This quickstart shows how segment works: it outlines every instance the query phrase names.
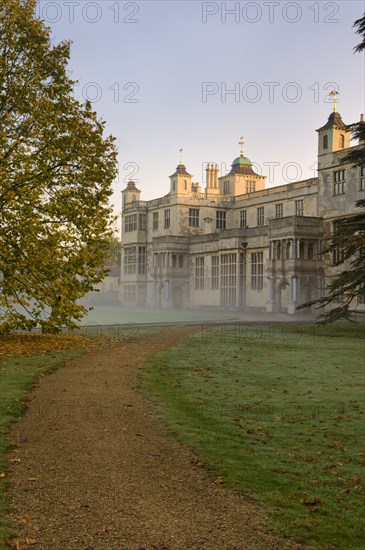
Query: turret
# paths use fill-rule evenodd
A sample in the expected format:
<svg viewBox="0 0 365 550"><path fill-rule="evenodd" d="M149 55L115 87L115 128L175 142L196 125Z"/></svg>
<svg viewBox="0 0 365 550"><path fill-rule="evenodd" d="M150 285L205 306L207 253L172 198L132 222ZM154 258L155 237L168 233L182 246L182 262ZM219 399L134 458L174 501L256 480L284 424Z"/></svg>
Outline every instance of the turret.
<svg viewBox="0 0 365 550"><path fill-rule="evenodd" d="M170 186L170 194L178 194L187 195L191 192L192 184L192 175L188 173L185 166L182 161L182 149L180 149L180 162L176 169L175 173L170 176L171 185Z"/></svg>
<svg viewBox="0 0 365 550"><path fill-rule="evenodd" d="M130 180L127 185L127 186L122 192L122 207L124 208L126 205L135 201L139 201L141 192L136 186L135 182L132 180Z"/></svg>
<svg viewBox="0 0 365 550"><path fill-rule="evenodd" d="M318 134L318 168L321 169L332 162L332 153L345 149L350 147L351 130L343 121L341 116L337 109L336 101L338 93L334 91L330 94L334 99L334 104L332 113L330 115L326 124L317 130Z"/></svg>
<svg viewBox="0 0 365 550"><path fill-rule="evenodd" d="M265 177L261 176L254 171L252 163L244 154L243 146L244 142L242 137L240 141L240 156L235 159L232 163L230 172L225 176L221 176L219 179L219 192L223 195L231 195L236 196L253 192L265 189Z"/></svg>

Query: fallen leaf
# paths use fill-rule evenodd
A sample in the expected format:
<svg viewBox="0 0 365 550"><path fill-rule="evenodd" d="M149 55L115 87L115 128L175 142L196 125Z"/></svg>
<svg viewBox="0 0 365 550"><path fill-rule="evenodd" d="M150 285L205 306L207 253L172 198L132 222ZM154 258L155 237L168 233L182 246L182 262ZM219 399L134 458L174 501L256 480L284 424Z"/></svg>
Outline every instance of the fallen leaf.
<svg viewBox="0 0 365 550"><path fill-rule="evenodd" d="M0 478L5 478L6 476L4 472L1 472L0 474Z"/></svg>
<svg viewBox="0 0 365 550"><path fill-rule="evenodd" d="M37 540L32 538L27 538L25 539L27 544L32 545L37 544Z"/></svg>
<svg viewBox="0 0 365 550"><path fill-rule="evenodd" d="M219 485L223 484L223 479L220 477L219 477L214 481L215 485Z"/></svg>

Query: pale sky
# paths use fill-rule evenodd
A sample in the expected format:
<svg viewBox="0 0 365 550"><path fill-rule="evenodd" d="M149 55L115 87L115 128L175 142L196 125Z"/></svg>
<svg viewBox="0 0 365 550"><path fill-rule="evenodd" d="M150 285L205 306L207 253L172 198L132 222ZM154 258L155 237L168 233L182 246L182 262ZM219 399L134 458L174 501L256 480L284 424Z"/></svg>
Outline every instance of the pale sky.
<svg viewBox="0 0 365 550"><path fill-rule="evenodd" d="M132 175L142 193L142 201L165 195L169 190L169 178L179 162L179 149L183 147L183 161L195 181L203 182L205 162L217 162L223 175L239 152L238 140L244 135L245 153L268 178L268 187L316 176L317 129L325 123L332 109L328 93L335 88L339 91L338 108L345 123L356 122L364 111L364 55L353 53L353 48L360 40L352 25L365 11L365 1L309 1L203 2L197 1L39 0L38 11L52 29L55 40L72 39L71 68L73 78L80 81L75 91L76 97L91 99L99 116L107 121L107 131L116 137L119 150L119 181L114 184L115 211L120 211L120 193Z"/></svg>

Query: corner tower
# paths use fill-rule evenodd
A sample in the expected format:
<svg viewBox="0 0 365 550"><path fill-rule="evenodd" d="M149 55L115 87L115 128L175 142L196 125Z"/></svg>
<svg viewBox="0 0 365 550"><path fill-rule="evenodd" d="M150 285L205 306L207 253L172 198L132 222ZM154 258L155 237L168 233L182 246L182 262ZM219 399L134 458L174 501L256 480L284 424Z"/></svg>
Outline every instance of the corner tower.
<svg viewBox="0 0 365 550"><path fill-rule="evenodd" d="M123 209L127 204L140 200L140 196L141 192L136 186L135 182L132 180L130 180L127 185L127 186L122 192L122 205Z"/></svg>
<svg viewBox="0 0 365 550"><path fill-rule="evenodd" d="M192 185L192 175L188 173L184 164L182 160L182 149L180 149L180 162L176 169L175 173L170 176L170 195L187 195L191 193Z"/></svg>
<svg viewBox="0 0 365 550"><path fill-rule="evenodd" d="M333 111L330 115L326 124L317 130L318 134L318 170L332 163L333 158L332 154L343 149L348 149L350 145L351 130L343 121L339 112L337 112L336 100L337 92L330 93L334 98L334 104Z"/></svg>

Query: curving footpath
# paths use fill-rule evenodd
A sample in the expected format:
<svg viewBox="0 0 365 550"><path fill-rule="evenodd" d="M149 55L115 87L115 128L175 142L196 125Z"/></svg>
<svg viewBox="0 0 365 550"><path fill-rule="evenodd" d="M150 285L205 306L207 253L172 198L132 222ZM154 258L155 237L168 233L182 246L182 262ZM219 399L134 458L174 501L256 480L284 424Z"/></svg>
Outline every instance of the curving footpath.
<svg viewBox="0 0 365 550"><path fill-rule="evenodd" d="M153 406L136 389L138 369L156 353L176 344L197 330L194 326L145 336L104 349L94 350L62 367L56 372L42 379L32 394L27 414L18 421L12 432L12 442L15 446L11 456L12 497L17 540L35 543L25 547L43 550L230 550L300 548L300 546L275 538L263 528L264 513L260 508L224 487L215 485L192 453L168 434L166 428L156 419Z"/></svg>

